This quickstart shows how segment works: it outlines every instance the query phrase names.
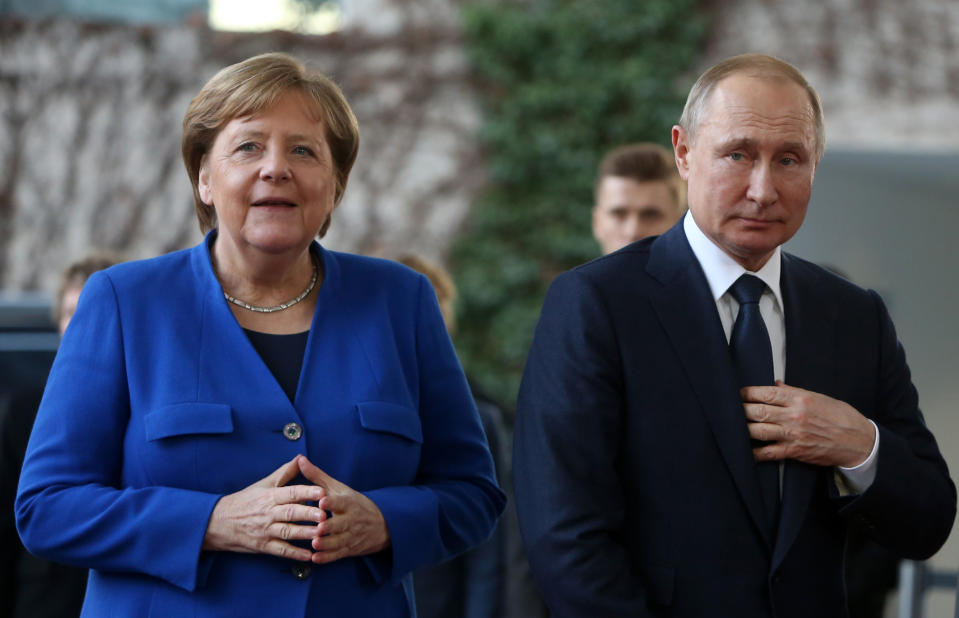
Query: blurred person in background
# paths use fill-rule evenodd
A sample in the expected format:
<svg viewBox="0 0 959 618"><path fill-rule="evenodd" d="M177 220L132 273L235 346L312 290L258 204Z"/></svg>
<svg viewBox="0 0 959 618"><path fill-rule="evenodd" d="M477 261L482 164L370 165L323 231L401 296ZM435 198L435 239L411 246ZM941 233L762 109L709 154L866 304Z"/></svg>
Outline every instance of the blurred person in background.
<svg viewBox="0 0 959 618"><path fill-rule="evenodd" d="M450 560L417 570L414 574L418 618L499 618L504 615L503 602L505 567L505 534L501 520L491 537L483 543ZM428 277L435 290L448 332L452 335L455 331L454 303L456 295L455 284L446 270L422 256L409 254L399 257L397 261ZM471 388L501 483L506 475L507 463L504 458L506 437L502 411L496 403L477 391L471 381Z"/></svg>
<svg viewBox="0 0 959 618"><path fill-rule="evenodd" d="M0 618L57 618L79 616L87 578L87 569L64 565L33 556L23 547L15 527L14 504L19 476L30 433L42 395L42 387L14 390L0 396L0 496L2 500L3 526L0 568ZM94 252L82 259L68 265L61 275L59 287L52 306L52 318L62 337L72 316L84 284L93 273L122 261L120 257L106 252Z"/></svg>
<svg viewBox="0 0 959 618"><path fill-rule="evenodd" d="M608 152L599 165L594 190L595 201L592 212L592 233L605 255L645 237L662 234L675 224L686 210L686 187L676 168L671 152L656 143L643 142L621 146Z"/></svg>
<svg viewBox="0 0 959 618"><path fill-rule="evenodd" d="M84 285L92 274L126 260L120 256L106 251L100 250L92 252L82 259L69 265L63 272L54 305L53 312L53 321L57 325L59 336L63 336L72 317L75 312Z"/></svg>
<svg viewBox="0 0 959 618"><path fill-rule="evenodd" d="M23 466L16 507L18 529L26 547L40 556L90 568L83 616L414 616L412 570L453 556L488 538L504 505L484 432L428 279L394 262L328 251L319 244L343 195L359 144L357 120L337 85L288 55L275 53L253 57L219 71L189 104L183 123L182 149L205 239L196 247L152 259L113 266L90 277L53 365Z"/></svg>

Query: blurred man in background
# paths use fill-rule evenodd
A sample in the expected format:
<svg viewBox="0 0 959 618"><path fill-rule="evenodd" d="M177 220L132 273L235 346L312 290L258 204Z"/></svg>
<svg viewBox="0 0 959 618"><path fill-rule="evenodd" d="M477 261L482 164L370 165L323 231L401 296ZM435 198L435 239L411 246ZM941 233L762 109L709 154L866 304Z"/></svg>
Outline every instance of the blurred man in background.
<svg viewBox="0 0 959 618"><path fill-rule="evenodd" d="M676 168L671 152L656 143L635 143L619 147L607 153L600 163L594 189L595 202L592 212L592 224L593 234L605 255L643 238L664 233L682 216L686 209L686 187Z"/></svg>

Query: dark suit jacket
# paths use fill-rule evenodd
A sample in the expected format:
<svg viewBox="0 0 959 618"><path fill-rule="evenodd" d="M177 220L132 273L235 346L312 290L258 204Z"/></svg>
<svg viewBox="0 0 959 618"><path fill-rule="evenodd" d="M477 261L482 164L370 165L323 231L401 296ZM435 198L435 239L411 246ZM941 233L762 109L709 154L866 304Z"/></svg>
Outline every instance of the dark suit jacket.
<svg viewBox="0 0 959 618"><path fill-rule="evenodd" d="M21 543L15 527L14 502L21 467L31 429L42 394L42 386L26 386L21 388L0 388L0 516L0 614L0 618L69 618L79 616L87 578L87 570L60 564L42 559L27 552Z"/></svg>
<svg viewBox="0 0 959 618"><path fill-rule="evenodd" d="M859 497L839 497L831 469L788 460L784 466L783 505L776 538L766 538L759 487L741 402L716 304L680 223L662 237L645 240L559 276L549 290L527 364L518 403L514 463L517 508L532 570L554 616L821 617L846 616L841 567L846 527L852 522L884 545L907 557L924 558L935 552L947 538L955 515L956 493L934 439L924 425L902 349L881 298L794 256L783 254L782 285L786 324L786 383L842 399L876 422L880 433L877 474L873 485Z"/></svg>

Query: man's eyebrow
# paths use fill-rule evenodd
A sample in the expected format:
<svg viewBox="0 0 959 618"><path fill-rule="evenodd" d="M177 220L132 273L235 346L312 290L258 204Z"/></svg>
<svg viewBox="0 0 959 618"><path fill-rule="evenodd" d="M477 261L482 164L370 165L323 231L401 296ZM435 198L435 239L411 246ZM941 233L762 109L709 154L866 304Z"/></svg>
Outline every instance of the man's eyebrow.
<svg viewBox="0 0 959 618"><path fill-rule="evenodd" d="M782 151L794 152L801 153L807 153L809 149L807 147L803 142L788 142L783 144Z"/></svg>
<svg viewBox="0 0 959 618"><path fill-rule="evenodd" d="M745 137L735 137L719 142L717 146L719 150L744 149L754 148L756 144L755 140Z"/></svg>
<svg viewBox="0 0 959 618"><path fill-rule="evenodd" d="M752 149L757 147L757 143L754 139L746 137L736 137L720 142L717 147L721 150ZM789 152L806 153L810 150L802 141L790 141L782 144L778 151L781 152Z"/></svg>

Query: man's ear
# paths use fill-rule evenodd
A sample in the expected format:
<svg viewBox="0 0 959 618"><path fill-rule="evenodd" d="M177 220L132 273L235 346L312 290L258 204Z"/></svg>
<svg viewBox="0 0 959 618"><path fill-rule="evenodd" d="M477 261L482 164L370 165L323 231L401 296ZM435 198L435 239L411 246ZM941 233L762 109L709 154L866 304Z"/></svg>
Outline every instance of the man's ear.
<svg viewBox="0 0 959 618"><path fill-rule="evenodd" d="M598 235L596 233L598 228L598 218L599 212L598 205L594 204L591 211L591 222L592 230L594 238Z"/></svg>
<svg viewBox="0 0 959 618"><path fill-rule="evenodd" d="M198 190L201 201L208 206L213 206L212 192L212 188L208 166L208 160L205 154L201 161L198 177Z"/></svg>
<svg viewBox="0 0 959 618"><path fill-rule="evenodd" d="M674 151L674 156L678 171L680 176L684 181L688 181L689 168L688 157L690 149L688 133L679 125L672 126L672 143Z"/></svg>

